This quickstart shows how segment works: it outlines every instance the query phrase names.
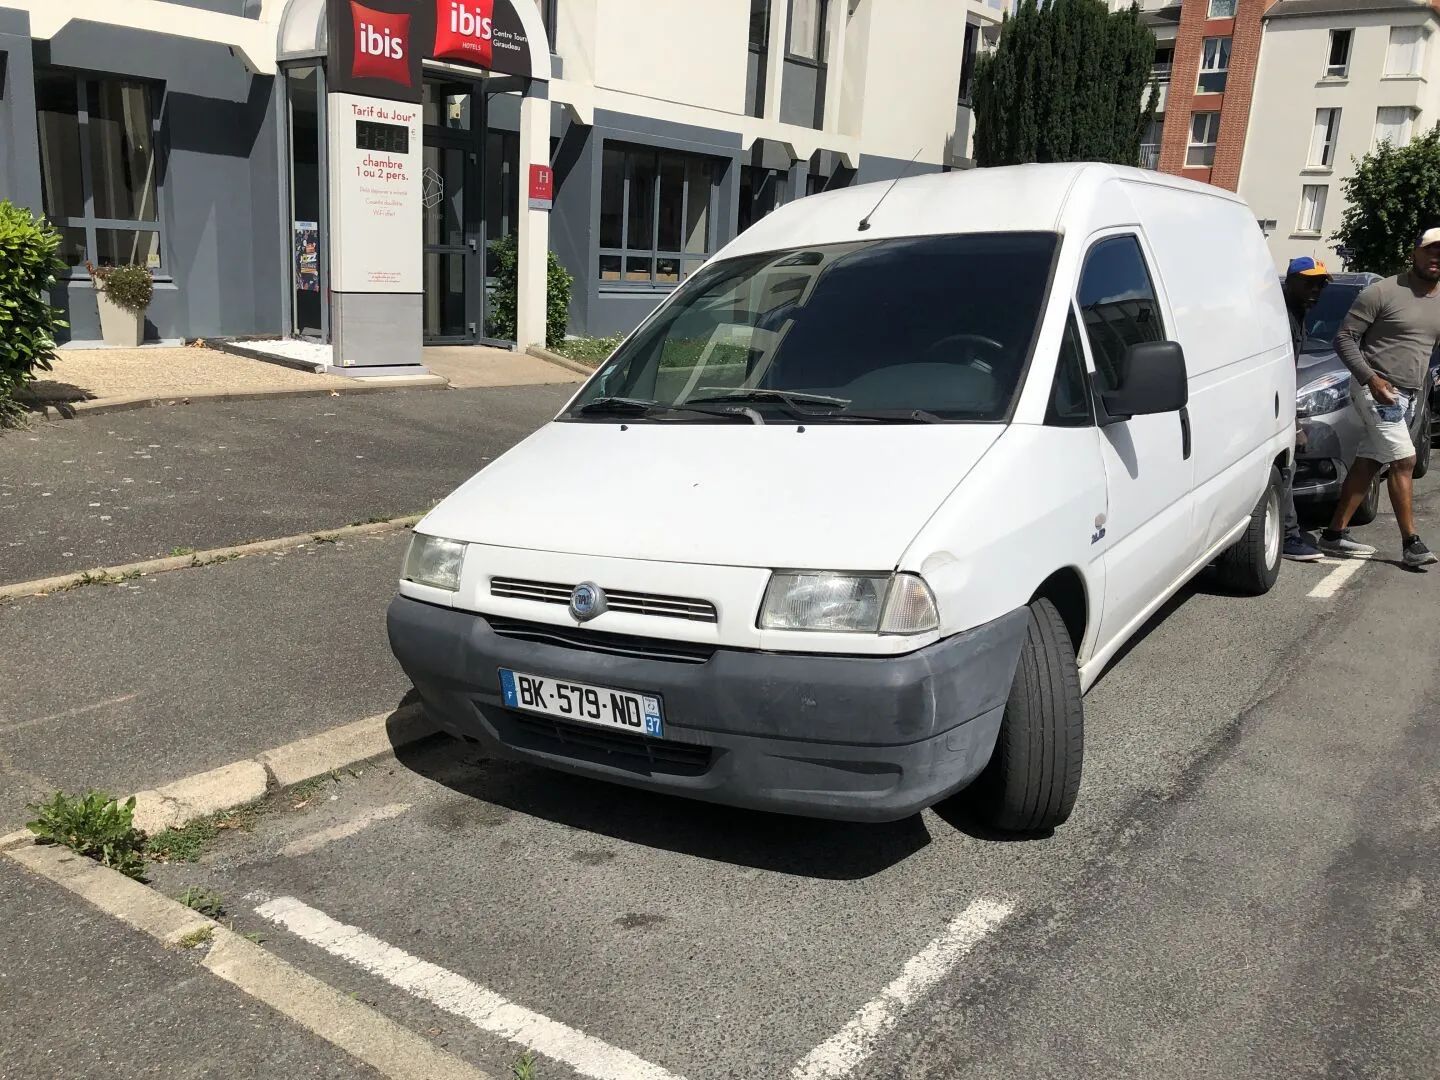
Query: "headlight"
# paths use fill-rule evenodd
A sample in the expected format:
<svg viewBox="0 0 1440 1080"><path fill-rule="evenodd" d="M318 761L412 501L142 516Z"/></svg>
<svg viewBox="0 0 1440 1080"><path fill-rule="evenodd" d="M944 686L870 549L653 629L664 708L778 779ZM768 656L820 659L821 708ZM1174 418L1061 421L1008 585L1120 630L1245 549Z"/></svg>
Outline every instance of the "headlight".
<svg viewBox="0 0 1440 1080"><path fill-rule="evenodd" d="M823 632L907 634L923 633L938 628L938 617L932 592L921 578L910 574L888 575L847 574L819 571L773 573L758 619L761 629Z"/></svg>
<svg viewBox="0 0 1440 1080"><path fill-rule="evenodd" d="M415 583L454 592L458 590L466 545L457 541L415 533L411 539L405 560L402 577Z"/></svg>
<svg viewBox="0 0 1440 1080"><path fill-rule="evenodd" d="M1351 375L1347 372L1334 372L1309 383L1297 391L1296 416L1302 418L1326 414L1349 404Z"/></svg>

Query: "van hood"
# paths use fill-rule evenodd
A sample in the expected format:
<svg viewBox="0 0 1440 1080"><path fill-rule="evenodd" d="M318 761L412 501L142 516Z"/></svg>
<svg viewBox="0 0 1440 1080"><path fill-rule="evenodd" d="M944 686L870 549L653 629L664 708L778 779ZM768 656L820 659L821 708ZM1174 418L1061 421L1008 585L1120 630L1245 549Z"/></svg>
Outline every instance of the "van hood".
<svg viewBox="0 0 1440 1080"><path fill-rule="evenodd" d="M737 425L727 424L551 422L470 479L427 515L416 531L473 543L629 559L736 566L865 570L893 568L929 517L1002 434L1002 425L914 424Z"/></svg>

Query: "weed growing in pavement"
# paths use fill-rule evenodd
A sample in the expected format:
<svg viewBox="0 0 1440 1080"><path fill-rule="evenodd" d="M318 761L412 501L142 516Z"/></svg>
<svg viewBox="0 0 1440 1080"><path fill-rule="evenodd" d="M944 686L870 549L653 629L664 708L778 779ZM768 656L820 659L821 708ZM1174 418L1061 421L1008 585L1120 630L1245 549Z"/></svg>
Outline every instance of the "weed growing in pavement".
<svg viewBox="0 0 1440 1080"><path fill-rule="evenodd" d="M148 852L153 860L164 863L197 862L208 844L222 832L239 829L249 831L260 817L287 805L292 809L302 809L325 785L340 782L340 774L332 772L299 783L258 801L198 818L178 827L165 829L149 839Z"/></svg>
<svg viewBox="0 0 1440 1080"><path fill-rule="evenodd" d="M188 547L174 547L170 553L170 557L181 557L195 554L195 549Z"/></svg>
<svg viewBox="0 0 1440 1080"><path fill-rule="evenodd" d="M192 949L212 941L214 929L212 926L203 926L180 938L178 942L181 948Z"/></svg>
<svg viewBox="0 0 1440 1080"><path fill-rule="evenodd" d="M527 1051L510 1063L510 1070L513 1080L538 1080L538 1070L533 1052Z"/></svg>
<svg viewBox="0 0 1440 1080"><path fill-rule="evenodd" d="M312 538L313 542L317 544L334 544L338 542L338 538L335 534L321 533L319 534L314 534Z"/></svg>
<svg viewBox="0 0 1440 1080"><path fill-rule="evenodd" d="M58 791L47 803L30 804L27 808L37 813L36 819L26 824L42 843L59 844L137 880L144 880L146 835L132 824L136 798L132 796L122 804L108 794L92 790L73 797Z"/></svg>
<svg viewBox="0 0 1440 1080"><path fill-rule="evenodd" d="M196 555L192 555L189 567L195 568L215 565L244 557L241 552L231 552L218 554L203 559Z"/></svg>
<svg viewBox="0 0 1440 1080"><path fill-rule="evenodd" d="M175 898L186 907L217 920L226 914L222 896L194 886L187 888Z"/></svg>

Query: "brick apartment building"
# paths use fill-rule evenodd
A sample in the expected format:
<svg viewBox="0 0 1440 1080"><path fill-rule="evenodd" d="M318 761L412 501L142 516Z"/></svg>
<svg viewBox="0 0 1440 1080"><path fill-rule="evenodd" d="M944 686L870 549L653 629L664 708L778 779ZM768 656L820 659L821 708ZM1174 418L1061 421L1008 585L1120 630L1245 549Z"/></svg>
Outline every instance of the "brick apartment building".
<svg viewBox="0 0 1440 1080"><path fill-rule="evenodd" d="M1275 0L1186 0L1146 11L1156 17L1179 10L1174 35L1157 167L1161 170L1236 191L1238 186L1254 89L1262 32L1262 15Z"/></svg>

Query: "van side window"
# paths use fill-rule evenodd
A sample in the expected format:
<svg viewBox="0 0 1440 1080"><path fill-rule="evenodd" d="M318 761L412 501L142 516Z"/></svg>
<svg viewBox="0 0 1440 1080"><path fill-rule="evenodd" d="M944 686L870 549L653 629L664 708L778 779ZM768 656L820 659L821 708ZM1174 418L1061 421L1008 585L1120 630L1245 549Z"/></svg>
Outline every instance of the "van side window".
<svg viewBox="0 0 1440 1080"><path fill-rule="evenodd" d="M1129 234L1100 240L1087 255L1077 294L1096 369L1108 389L1117 389L1120 383L1125 352L1134 344L1163 341L1166 337L1152 282L1137 239Z"/></svg>
<svg viewBox="0 0 1440 1080"><path fill-rule="evenodd" d="M1045 421L1046 426L1080 427L1092 425L1093 419L1088 382L1079 328L1072 309L1066 321Z"/></svg>

